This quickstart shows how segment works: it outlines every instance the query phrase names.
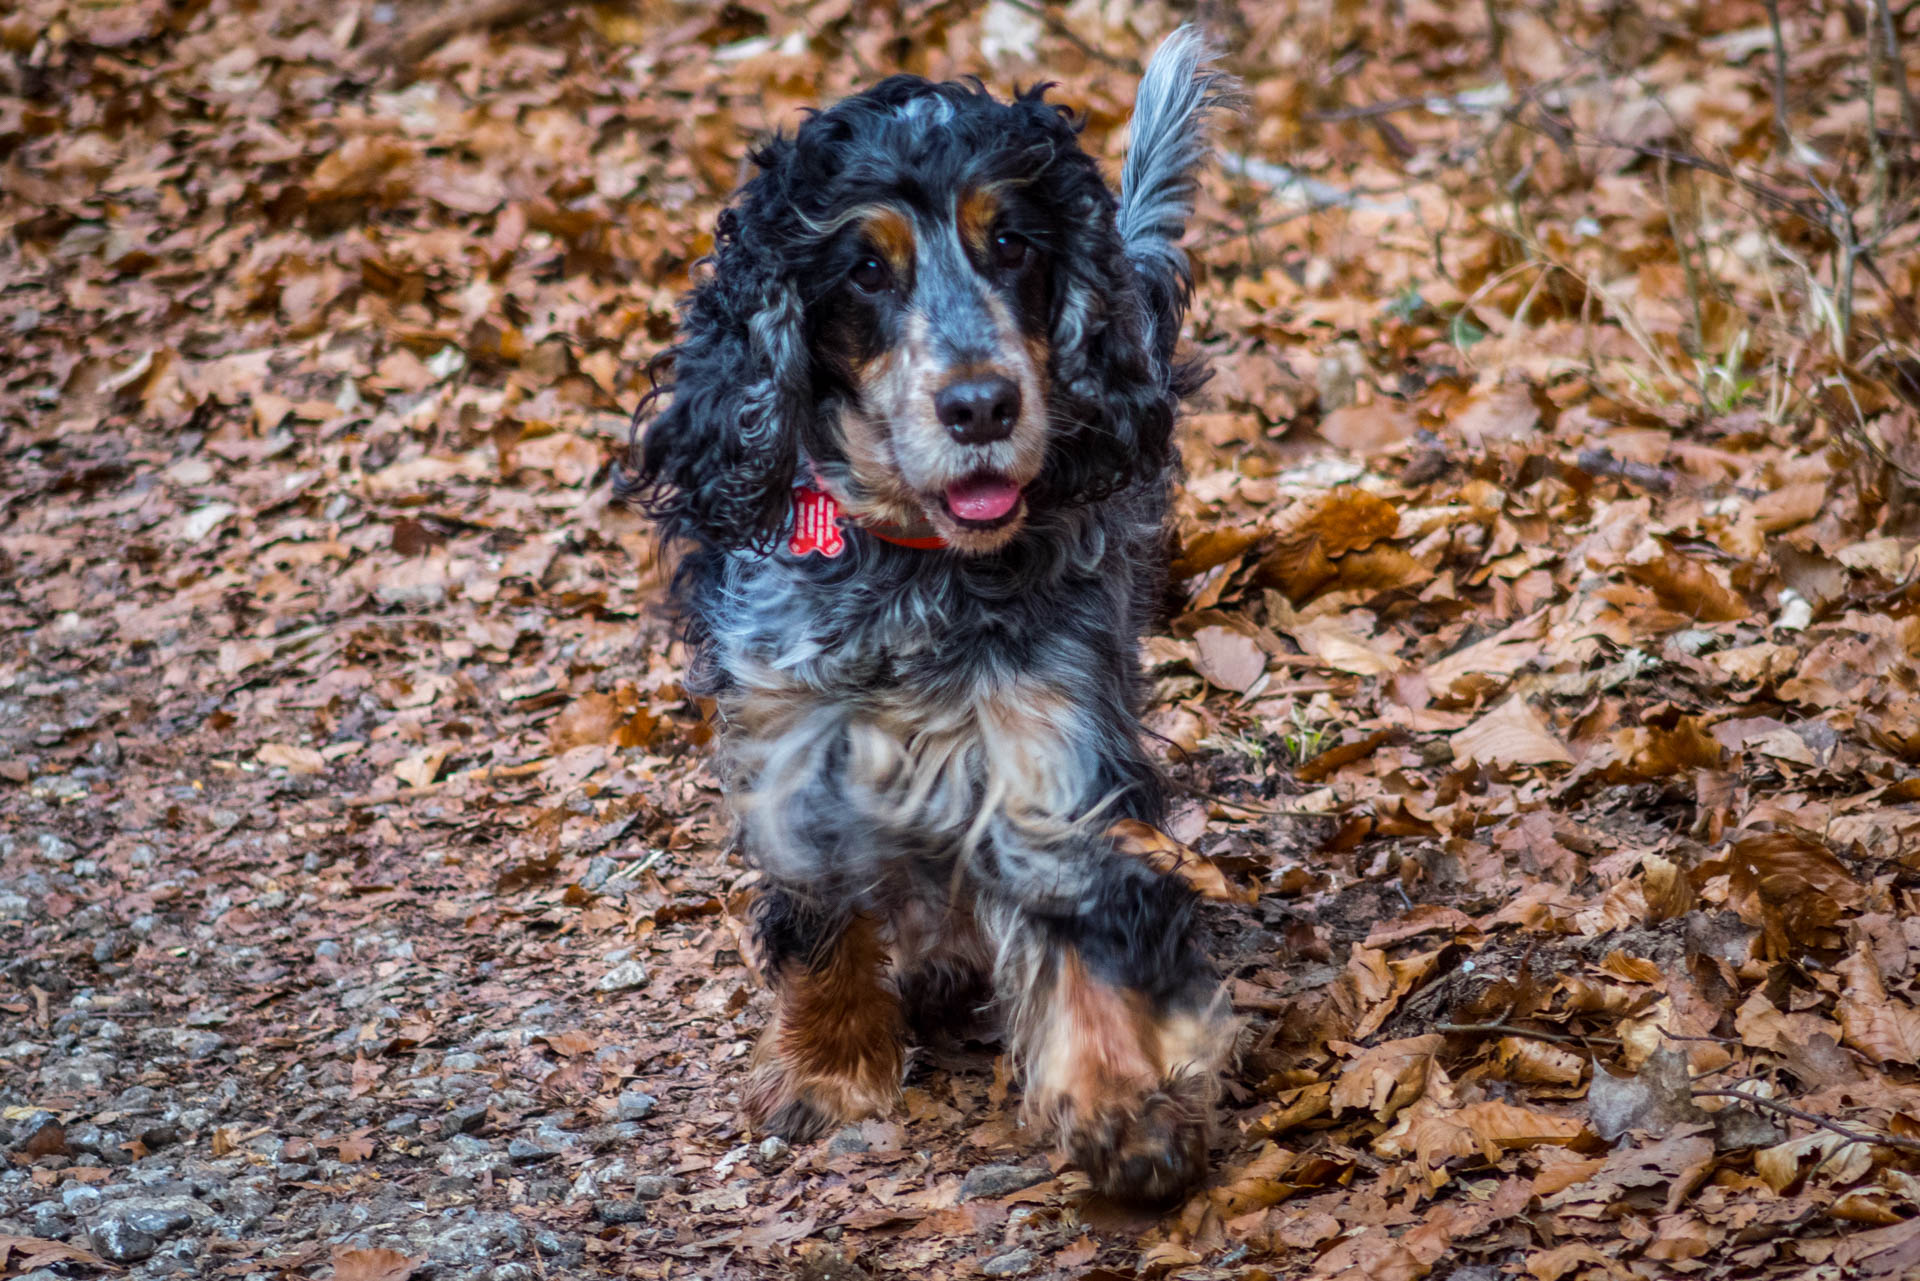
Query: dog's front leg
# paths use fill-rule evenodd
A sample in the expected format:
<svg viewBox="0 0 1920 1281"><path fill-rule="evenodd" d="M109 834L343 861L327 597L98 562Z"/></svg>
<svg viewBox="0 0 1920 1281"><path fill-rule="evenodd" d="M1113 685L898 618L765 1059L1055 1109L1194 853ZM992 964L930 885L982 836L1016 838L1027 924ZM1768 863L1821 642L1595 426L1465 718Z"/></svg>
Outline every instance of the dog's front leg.
<svg viewBox="0 0 1920 1281"><path fill-rule="evenodd" d="M1010 1013L1011 1046L1025 1082L1024 1108L1030 1117L1054 1127L1062 1151L1085 1170L1098 1191L1122 1201L1165 1205L1196 1186L1205 1175L1220 1066L1231 1046L1233 1026L1210 965L1191 937L1192 896L1184 887L1112 852L1082 851L1074 855L1085 890L1064 910L1055 903L1001 903L987 918L999 945L995 984Z"/></svg>
<svg viewBox="0 0 1920 1281"><path fill-rule="evenodd" d="M784 889L771 888L763 891L755 909L755 933L763 965L775 993L775 1014L758 1042L743 1102L745 1117L755 1126L797 1142L815 1139L841 1124L887 1111L899 1097L903 1058L901 1005L887 974L887 954L874 921L862 914L824 912Z"/></svg>

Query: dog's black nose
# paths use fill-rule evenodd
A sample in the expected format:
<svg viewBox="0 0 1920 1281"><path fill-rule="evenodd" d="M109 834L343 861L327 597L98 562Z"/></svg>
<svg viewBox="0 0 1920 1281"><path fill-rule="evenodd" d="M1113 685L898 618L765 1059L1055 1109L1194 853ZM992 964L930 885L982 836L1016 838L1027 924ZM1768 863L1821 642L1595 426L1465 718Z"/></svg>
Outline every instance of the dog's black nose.
<svg viewBox="0 0 1920 1281"><path fill-rule="evenodd" d="M942 389L934 397L936 415L955 440L963 444L985 444L1005 439L1012 433L1021 405L1020 389L1012 380L1001 374L957 380Z"/></svg>

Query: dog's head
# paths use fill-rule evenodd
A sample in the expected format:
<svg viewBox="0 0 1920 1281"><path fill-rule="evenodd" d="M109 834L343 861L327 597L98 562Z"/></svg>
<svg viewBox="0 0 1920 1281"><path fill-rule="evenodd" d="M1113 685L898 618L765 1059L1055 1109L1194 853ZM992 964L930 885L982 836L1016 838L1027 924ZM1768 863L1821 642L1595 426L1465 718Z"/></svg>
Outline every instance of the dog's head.
<svg viewBox="0 0 1920 1281"><path fill-rule="evenodd" d="M645 428L630 486L670 535L728 548L768 545L786 529L791 489L805 460L857 520L932 525L955 551L979 554L1005 546L1037 509L1098 498L1165 466L1174 408L1165 359L1152 350L1150 320L1116 223L1115 202L1068 114L1034 90L1003 104L979 88L897 76L808 120L792 138L778 137L754 155L759 171L719 220L712 274L687 299L664 406Z"/></svg>

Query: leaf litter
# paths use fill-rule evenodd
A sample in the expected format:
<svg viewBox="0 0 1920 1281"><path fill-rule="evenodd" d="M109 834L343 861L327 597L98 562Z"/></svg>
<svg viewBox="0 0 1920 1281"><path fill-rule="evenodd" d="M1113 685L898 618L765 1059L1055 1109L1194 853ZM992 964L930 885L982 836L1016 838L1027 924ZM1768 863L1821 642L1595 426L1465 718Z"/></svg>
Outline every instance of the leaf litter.
<svg viewBox="0 0 1920 1281"><path fill-rule="evenodd" d="M740 1130L733 1105L767 1003L740 941L754 875L731 853L649 532L606 498L607 470L751 138L892 70L1058 83L1115 169L1138 61L1185 13L1165 6L586 5L21 4L0 20L0 247L9 317L0 377L0 1066L10 1164L0 1183L0 1270L354 1278L686 1275L1332 1277L1907 1276L1920 1262L1920 878L1920 555L1911 14L1867 32L1836 10L1785 11L1780 73L1766 4L1702 6L1215 6L1251 99L1200 199L1192 341L1217 375L1186 427L1168 622L1146 645L1156 741L1184 797L1169 830L1115 835L1201 892L1243 1029L1208 1186L1159 1219L1104 1207L1017 1122L1018 1092L993 1044L930 1045L912 1061L902 1110L797 1151ZM168 1184L197 1211L137 1199Z"/></svg>

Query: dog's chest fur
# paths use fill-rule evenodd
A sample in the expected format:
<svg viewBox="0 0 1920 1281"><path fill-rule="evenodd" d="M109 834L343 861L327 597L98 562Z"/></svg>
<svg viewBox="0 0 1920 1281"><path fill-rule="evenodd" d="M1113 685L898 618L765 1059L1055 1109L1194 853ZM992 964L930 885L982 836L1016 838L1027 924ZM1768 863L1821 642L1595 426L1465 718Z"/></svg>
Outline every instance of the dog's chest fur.
<svg viewBox="0 0 1920 1281"><path fill-rule="evenodd" d="M751 857L776 877L802 881L828 869L877 878L901 860L947 867L998 832L1019 832L1020 844L1056 842L1084 820L1109 821L1138 807L1114 800L1148 769L1134 740L1140 541L1158 523L1109 507L1065 513L1024 543L1018 554L989 563L864 543L850 549L850 563L734 556L711 586L734 607L712 611L709 658L717 672L723 769Z"/></svg>

